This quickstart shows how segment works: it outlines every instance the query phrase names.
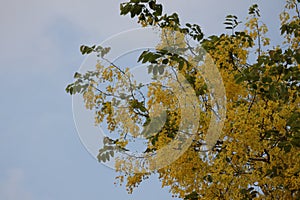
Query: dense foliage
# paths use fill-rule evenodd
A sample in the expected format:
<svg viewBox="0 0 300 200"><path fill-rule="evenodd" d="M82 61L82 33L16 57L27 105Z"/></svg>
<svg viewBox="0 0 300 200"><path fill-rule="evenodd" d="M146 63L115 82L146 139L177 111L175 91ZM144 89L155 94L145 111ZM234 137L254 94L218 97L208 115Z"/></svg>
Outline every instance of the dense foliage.
<svg viewBox="0 0 300 200"><path fill-rule="evenodd" d="M272 40L266 37L267 27L260 19L261 14L257 5L253 5L249 9L245 30L236 31L241 23L235 15L227 15L224 24L230 33L205 37L198 24L188 24L182 25L176 12L170 15L163 13L163 6L155 0L131 0L120 5L121 14L136 18L142 27L155 27L162 30L162 41L154 51L144 51L138 59L142 63L149 63L148 72L154 77L154 81L148 85L137 84L132 78L129 68L118 66L104 58L110 49L106 47L95 46L89 47L83 45L80 50L84 54L96 53L100 60L95 69L84 74L76 73L74 83L67 86L66 91L72 95L78 93L83 96L87 108L95 111L95 124L107 123L107 131L118 132L118 138L104 137L104 147L99 150L99 161L104 162L115 156L116 152L126 151L128 143L135 141L129 139L128 134L133 138L141 135L148 143L144 153L160 160L166 157L154 157L155 153L171 142L176 137L192 138L186 147L183 153L177 156L175 160L151 171L142 169L147 166L140 162L137 166L129 160L117 159L116 168L120 173L119 182L126 181L126 186L130 192L153 173L158 173L163 187L170 186L170 192L176 196L186 200L209 199L300 199L300 76L300 25L299 0L287 0L285 7L280 15L281 25L280 29L283 40L283 45L272 46ZM174 74L178 79L185 78L192 89L197 98L189 97L199 108L196 113L186 114L178 105L178 97L174 97L174 92L161 83L174 83ZM219 92L209 86L201 69L212 58L222 78L226 94L226 104L223 109L218 98L213 95ZM207 131L212 120L218 121L218 116L222 115L222 109L226 110L222 130L215 129L220 132L212 145L208 145ZM182 132L181 121L190 121L199 116L196 133L192 137L188 131L192 129L187 124ZM186 38L193 39L204 48L191 47ZM165 109L166 113L158 112L160 106ZM105 86L105 90L99 89L101 84ZM196 112L190 107L187 112ZM147 94L142 93L146 87ZM204 50L211 56L205 55ZM110 64L105 67L104 62Z"/></svg>

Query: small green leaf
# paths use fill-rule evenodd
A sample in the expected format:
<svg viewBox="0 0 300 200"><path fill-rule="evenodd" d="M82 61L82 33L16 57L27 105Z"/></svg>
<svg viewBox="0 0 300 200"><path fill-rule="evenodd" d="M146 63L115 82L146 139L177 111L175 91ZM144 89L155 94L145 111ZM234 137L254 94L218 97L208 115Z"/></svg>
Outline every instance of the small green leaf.
<svg viewBox="0 0 300 200"><path fill-rule="evenodd" d="M155 17L156 16L157 17L162 15L162 8L163 10L162 5L158 4L155 6L155 12L153 13Z"/></svg>
<svg viewBox="0 0 300 200"><path fill-rule="evenodd" d="M159 67L155 66L153 68L153 75L155 75L156 76L158 72L158 68Z"/></svg>
<svg viewBox="0 0 300 200"><path fill-rule="evenodd" d="M74 77L75 78L80 78L81 76L81 74L77 72L75 72Z"/></svg>
<svg viewBox="0 0 300 200"><path fill-rule="evenodd" d="M105 158L108 162L110 159L110 154L111 153L107 152L105 154Z"/></svg>
<svg viewBox="0 0 300 200"><path fill-rule="evenodd" d="M164 67L165 66L161 65L158 67L158 71L161 76L164 72Z"/></svg>
<svg viewBox="0 0 300 200"><path fill-rule="evenodd" d="M271 83L272 82L272 78L270 77L263 77L262 80L263 83Z"/></svg>
<svg viewBox="0 0 300 200"><path fill-rule="evenodd" d="M148 68L148 74L151 74L153 69L153 65L149 65Z"/></svg>
<svg viewBox="0 0 300 200"><path fill-rule="evenodd" d="M155 9L155 5L156 5L154 1L150 1L149 3L149 7L153 10Z"/></svg>
<svg viewBox="0 0 300 200"><path fill-rule="evenodd" d="M127 3L124 3L120 4L120 12L121 10L120 15L125 15L129 13L132 9L133 6L131 4Z"/></svg>
<svg viewBox="0 0 300 200"><path fill-rule="evenodd" d="M114 157L114 151L110 151L109 153L111 157Z"/></svg>
<svg viewBox="0 0 300 200"><path fill-rule="evenodd" d="M80 52L81 50L82 55L87 54L89 54L95 50L93 49L97 46L94 45L91 47L83 45L80 47Z"/></svg>
<svg viewBox="0 0 300 200"><path fill-rule="evenodd" d="M162 64L168 64L169 60L168 59L164 59L162 62Z"/></svg>
<svg viewBox="0 0 300 200"><path fill-rule="evenodd" d="M140 0L130 0L131 3L140 3Z"/></svg>

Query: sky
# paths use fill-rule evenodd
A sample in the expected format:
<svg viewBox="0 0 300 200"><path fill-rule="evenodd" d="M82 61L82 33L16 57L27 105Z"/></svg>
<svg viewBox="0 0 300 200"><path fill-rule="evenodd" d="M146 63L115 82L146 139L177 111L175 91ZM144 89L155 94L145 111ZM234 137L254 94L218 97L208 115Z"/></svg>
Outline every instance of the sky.
<svg viewBox="0 0 300 200"><path fill-rule="evenodd" d="M73 118L72 99L64 90L67 84L71 83L74 72L78 70L85 57L80 54L79 47L83 44L97 44L118 33L138 27L135 20L119 15L119 3L123 1L95 0L80 1L76 0L54 0L50 1L36 0L13 0L7 1L1 0L0 15L0 45L0 65L1 69L0 76L1 93L0 104L0 199L7 200L63 200L67 199L78 200L118 199L133 200L172 199L167 188L163 188L155 175L143 183L132 195L128 195L124 187L113 185L116 174L113 170L97 162L95 158L86 150L78 135ZM161 0L167 13L177 12L184 22L199 23L206 35L219 34L225 31L223 23L226 15L235 14L243 21L250 5L258 2L263 17L262 21L268 25L270 31L269 36L275 39L275 43L280 41L278 13L282 10L284 1L280 0L269 1L265 0L258 1L242 0L185 0Z"/></svg>

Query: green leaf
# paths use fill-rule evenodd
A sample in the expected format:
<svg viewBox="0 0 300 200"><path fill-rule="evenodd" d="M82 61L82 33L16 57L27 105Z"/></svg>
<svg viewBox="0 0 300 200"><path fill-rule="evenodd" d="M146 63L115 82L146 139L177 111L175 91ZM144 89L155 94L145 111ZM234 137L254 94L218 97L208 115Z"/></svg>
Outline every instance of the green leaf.
<svg viewBox="0 0 300 200"><path fill-rule="evenodd" d="M71 94L72 96L74 93L73 89L74 83L71 84L67 85L66 89L65 90L66 92Z"/></svg>
<svg viewBox="0 0 300 200"><path fill-rule="evenodd" d="M81 50L82 55L87 54L89 54L95 50L93 49L97 46L94 45L91 47L83 45L80 47L80 52Z"/></svg>
<svg viewBox="0 0 300 200"><path fill-rule="evenodd" d="M111 48L110 47L106 47L104 48L100 46L99 45L96 49L97 52L99 52L99 57L100 55L102 59L106 54L108 54Z"/></svg>
<svg viewBox="0 0 300 200"><path fill-rule="evenodd" d="M232 26L233 25L232 22L224 22L225 25L229 25Z"/></svg>
<svg viewBox="0 0 300 200"><path fill-rule="evenodd" d="M164 59L162 62L162 64L168 64L169 60L168 59Z"/></svg>
<svg viewBox="0 0 300 200"><path fill-rule="evenodd" d="M194 191L194 192L191 193L185 196L184 200L198 200L199 198L199 194L198 193Z"/></svg>
<svg viewBox="0 0 300 200"><path fill-rule="evenodd" d="M155 17L156 16L157 17L162 15L162 8L163 10L162 5L158 4L155 6L155 12L153 13Z"/></svg>
<svg viewBox="0 0 300 200"><path fill-rule="evenodd" d="M181 70L184 66L184 62L185 61L181 60L179 62L179 70Z"/></svg>
<svg viewBox="0 0 300 200"><path fill-rule="evenodd" d="M254 90L257 90L258 87L257 86L254 82L252 85L251 85Z"/></svg>
<svg viewBox="0 0 300 200"><path fill-rule="evenodd" d="M81 76L81 74L77 72L75 72L74 77L75 78L80 78Z"/></svg>
<svg viewBox="0 0 300 200"><path fill-rule="evenodd" d="M140 3L140 0L130 0L131 3Z"/></svg>
<svg viewBox="0 0 300 200"><path fill-rule="evenodd" d="M151 74L153 69L153 65L149 65L148 68L148 74Z"/></svg>
<svg viewBox="0 0 300 200"><path fill-rule="evenodd" d="M138 4L136 5L135 5L131 11L132 15L130 16L133 17L136 15L140 15L141 11L142 13L143 5L139 4Z"/></svg>
<svg viewBox="0 0 300 200"><path fill-rule="evenodd" d="M132 6L128 3L123 3L121 4L120 5L120 12L121 10L120 15L125 15L129 13L132 9Z"/></svg>
<svg viewBox="0 0 300 200"><path fill-rule="evenodd" d="M235 81L238 85L239 84L245 81L246 79L246 77L242 74L238 74L240 75L236 75L235 77Z"/></svg>
<svg viewBox="0 0 300 200"><path fill-rule="evenodd" d="M263 77L262 80L263 83L271 83L272 82L272 78L270 77Z"/></svg>
<svg viewBox="0 0 300 200"><path fill-rule="evenodd" d="M114 151L109 151L110 156L113 157L114 157Z"/></svg>
<svg viewBox="0 0 300 200"><path fill-rule="evenodd" d="M143 51L141 55L139 56L138 61L139 62L143 60L145 55L148 54L149 51Z"/></svg>
<svg viewBox="0 0 300 200"><path fill-rule="evenodd" d="M153 75L155 75L156 76L158 72L158 68L159 67L155 66L153 68Z"/></svg>
<svg viewBox="0 0 300 200"><path fill-rule="evenodd" d="M300 147L300 138L298 137L293 137L291 141L291 143L293 146Z"/></svg>
<svg viewBox="0 0 300 200"><path fill-rule="evenodd" d="M110 154L111 153L107 152L105 154L105 158L108 162L110 159Z"/></svg>
<svg viewBox="0 0 300 200"><path fill-rule="evenodd" d="M154 10L156 5L154 1L150 1L149 3L149 7L153 10Z"/></svg>
<svg viewBox="0 0 300 200"><path fill-rule="evenodd" d="M207 175L207 178L208 182L212 182L213 180L211 175Z"/></svg>
<svg viewBox="0 0 300 200"><path fill-rule="evenodd" d="M297 52L294 57L299 65L300 63L300 50L297 50Z"/></svg>
<svg viewBox="0 0 300 200"><path fill-rule="evenodd" d="M164 67L165 66L161 65L158 67L158 71L161 76L164 72Z"/></svg>
<svg viewBox="0 0 300 200"><path fill-rule="evenodd" d="M249 192L245 189L241 189L240 192L241 194L245 195Z"/></svg>

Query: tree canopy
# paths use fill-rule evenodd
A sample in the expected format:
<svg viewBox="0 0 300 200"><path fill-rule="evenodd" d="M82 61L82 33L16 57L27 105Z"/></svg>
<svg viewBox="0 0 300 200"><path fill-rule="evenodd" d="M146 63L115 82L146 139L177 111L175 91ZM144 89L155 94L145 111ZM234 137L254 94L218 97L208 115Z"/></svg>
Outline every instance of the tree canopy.
<svg viewBox="0 0 300 200"><path fill-rule="evenodd" d="M164 14L162 5L155 0L131 0L120 5L120 14L135 18L142 27L151 27L161 30L161 41L154 50L144 50L136 60L147 65L148 72L152 79L151 83L143 84L136 82L128 66L120 66L105 58L110 51L109 47L81 45L80 50L83 54L96 54L99 58L94 70L83 74L76 72L74 76L75 81L67 86L66 91L72 95L79 94L83 96L86 108L94 111L95 125L104 124L108 132L114 133L114 137L106 136L103 140L103 147L99 148L98 162L107 162L114 157L116 170L121 174L117 178L121 184L125 182L129 192L154 173L158 174L163 187L168 186L174 196L187 200L212 199L300 199L300 191L300 51L299 47L300 35L300 21L299 0L287 0L280 17L281 25L279 29L284 42L280 45L272 46L272 38L267 37L268 28L260 19L261 15L258 5L253 5L249 8L247 22L241 23L236 15L228 15L224 21L226 32L220 35L204 36L199 25L187 23L182 26L178 13ZM139 137L145 141L146 146L141 155L129 154L130 145ZM246 30L240 30L239 24L245 24ZM192 39L197 46L190 45Z"/></svg>

